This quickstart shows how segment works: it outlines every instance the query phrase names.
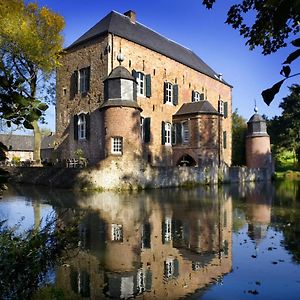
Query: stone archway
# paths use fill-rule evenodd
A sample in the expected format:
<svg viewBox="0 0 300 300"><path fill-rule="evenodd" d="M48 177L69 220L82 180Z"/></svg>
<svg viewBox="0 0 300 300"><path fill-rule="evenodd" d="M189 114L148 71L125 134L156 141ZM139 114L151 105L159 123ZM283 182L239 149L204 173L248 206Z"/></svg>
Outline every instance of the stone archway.
<svg viewBox="0 0 300 300"><path fill-rule="evenodd" d="M177 162L176 166L196 166L197 164L193 157L189 156L191 155L185 154L181 156Z"/></svg>

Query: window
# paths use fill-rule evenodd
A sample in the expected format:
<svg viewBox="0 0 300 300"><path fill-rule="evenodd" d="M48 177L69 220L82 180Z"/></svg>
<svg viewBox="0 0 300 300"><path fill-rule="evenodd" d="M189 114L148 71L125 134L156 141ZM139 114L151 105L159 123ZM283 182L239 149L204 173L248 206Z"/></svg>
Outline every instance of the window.
<svg viewBox="0 0 300 300"><path fill-rule="evenodd" d="M85 114L80 114L78 117L78 139L81 140L86 139L86 119Z"/></svg>
<svg viewBox="0 0 300 300"><path fill-rule="evenodd" d="M177 278L179 275L179 264L178 260L171 257L168 257L164 263L164 275L166 279L168 279Z"/></svg>
<svg viewBox="0 0 300 300"><path fill-rule="evenodd" d="M143 143L144 141L144 122L145 118L143 117L141 117L140 119L140 123L141 135L141 139Z"/></svg>
<svg viewBox="0 0 300 300"><path fill-rule="evenodd" d="M167 82L166 85L166 99L165 103L171 103L173 102L172 98L173 100L173 85L171 83Z"/></svg>
<svg viewBox="0 0 300 300"><path fill-rule="evenodd" d="M112 229L111 233L111 237L112 241L117 241L122 242L123 240L123 226L119 224L112 224L111 230Z"/></svg>
<svg viewBox="0 0 300 300"><path fill-rule="evenodd" d="M176 105L178 104L178 85L176 84L173 85L173 84L169 82L165 82L164 85L164 103Z"/></svg>
<svg viewBox="0 0 300 300"><path fill-rule="evenodd" d="M163 243L164 243L168 242L172 240L172 221L170 217L166 217L162 224L162 237Z"/></svg>
<svg viewBox="0 0 300 300"><path fill-rule="evenodd" d="M224 102L221 100L219 100L218 103L218 111L222 116L224 113Z"/></svg>
<svg viewBox="0 0 300 300"><path fill-rule="evenodd" d="M151 75L149 74L145 75L144 73L133 70L132 73L133 77L136 79L137 87L137 95L143 97L143 96L148 98L151 97Z"/></svg>
<svg viewBox="0 0 300 300"><path fill-rule="evenodd" d="M171 141L172 127L170 123L168 123L162 122L162 144L165 145L171 145Z"/></svg>
<svg viewBox="0 0 300 300"><path fill-rule="evenodd" d="M137 79L136 77L137 83L137 95L140 96L145 96L145 75L143 73L139 72L137 72Z"/></svg>
<svg viewBox="0 0 300 300"><path fill-rule="evenodd" d="M188 121L184 121L186 122L182 122L182 140L184 144L187 144L189 141L189 130Z"/></svg>
<svg viewBox="0 0 300 300"><path fill-rule="evenodd" d="M123 148L123 138L121 137L113 137L112 140L112 153L115 154L122 154Z"/></svg>
<svg viewBox="0 0 300 300"><path fill-rule="evenodd" d="M81 94L87 93L89 89L90 73L90 67L86 67L88 68L83 68L79 70L79 90Z"/></svg>
<svg viewBox="0 0 300 300"><path fill-rule="evenodd" d="M198 102L204 100L204 93L201 93L197 91L192 91L192 102Z"/></svg>

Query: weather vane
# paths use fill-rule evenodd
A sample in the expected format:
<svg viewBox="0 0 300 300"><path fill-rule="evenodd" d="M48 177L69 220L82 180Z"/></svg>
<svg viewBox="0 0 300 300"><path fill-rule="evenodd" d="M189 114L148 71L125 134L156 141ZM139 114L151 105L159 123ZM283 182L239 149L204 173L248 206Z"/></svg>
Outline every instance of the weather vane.
<svg viewBox="0 0 300 300"><path fill-rule="evenodd" d="M256 103L256 99L254 99L254 106L255 104L254 108L254 112L257 113L258 113L258 109Z"/></svg>

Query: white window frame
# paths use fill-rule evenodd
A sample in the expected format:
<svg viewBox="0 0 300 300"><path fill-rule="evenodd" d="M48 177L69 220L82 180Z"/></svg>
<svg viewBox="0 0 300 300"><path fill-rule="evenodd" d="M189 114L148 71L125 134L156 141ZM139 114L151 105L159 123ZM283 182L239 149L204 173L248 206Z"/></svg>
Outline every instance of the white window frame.
<svg viewBox="0 0 300 300"><path fill-rule="evenodd" d="M123 240L123 225L119 224L112 224L111 227L111 240L114 241L122 242Z"/></svg>
<svg viewBox="0 0 300 300"><path fill-rule="evenodd" d="M86 67L79 70L79 90L81 94L86 93L88 90L88 69L90 68Z"/></svg>
<svg viewBox="0 0 300 300"><path fill-rule="evenodd" d="M82 113L83 114L78 115L78 125L77 123L78 129L78 139L81 140L85 140L86 138L86 115Z"/></svg>
<svg viewBox="0 0 300 300"><path fill-rule="evenodd" d="M145 74L141 72L137 72L136 76L137 86L137 95L140 96L145 97L146 93L146 78Z"/></svg>
<svg viewBox="0 0 300 300"><path fill-rule="evenodd" d="M166 261L165 262L165 266L166 270L165 275L167 279L172 278L174 275L174 259L171 257L167 257Z"/></svg>
<svg viewBox="0 0 300 300"><path fill-rule="evenodd" d="M219 113L222 115L224 115L224 101L223 100L219 100Z"/></svg>
<svg viewBox="0 0 300 300"><path fill-rule="evenodd" d="M166 85L166 92L165 90L166 94L166 103L171 104L173 104L173 84L169 82L167 82Z"/></svg>
<svg viewBox="0 0 300 300"><path fill-rule="evenodd" d="M115 154L122 155L123 151L123 138L121 137L112 137L111 142L112 140L111 150L112 154Z"/></svg>
<svg viewBox="0 0 300 300"><path fill-rule="evenodd" d="M194 91L194 100L193 98L194 102L199 102L200 100L200 93L198 91Z"/></svg>
<svg viewBox="0 0 300 300"><path fill-rule="evenodd" d="M182 143L184 144L188 144L189 142L189 125L188 121L183 121L182 124L181 128L182 130L181 135L182 133Z"/></svg>
<svg viewBox="0 0 300 300"><path fill-rule="evenodd" d="M164 231L163 233L164 237L164 241L167 242L171 241L172 239L172 221L170 217L166 217L164 221Z"/></svg>
<svg viewBox="0 0 300 300"><path fill-rule="evenodd" d="M172 127L171 123L167 122L165 124L165 135L164 137L165 145L171 145L172 139Z"/></svg>

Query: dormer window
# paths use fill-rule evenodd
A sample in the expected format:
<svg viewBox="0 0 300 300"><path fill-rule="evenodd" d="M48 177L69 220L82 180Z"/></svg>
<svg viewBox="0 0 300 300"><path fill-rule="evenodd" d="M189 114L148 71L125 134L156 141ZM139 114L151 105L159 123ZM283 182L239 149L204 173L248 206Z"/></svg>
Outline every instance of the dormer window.
<svg viewBox="0 0 300 300"><path fill-rule="evenodd" d="M204 93L201 93L197 91L192 91L192 102L198 102L204 100Z"/></svg>

